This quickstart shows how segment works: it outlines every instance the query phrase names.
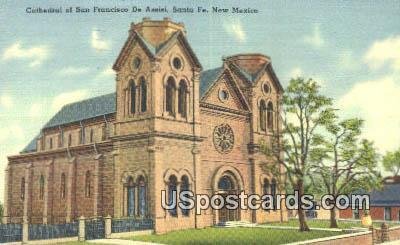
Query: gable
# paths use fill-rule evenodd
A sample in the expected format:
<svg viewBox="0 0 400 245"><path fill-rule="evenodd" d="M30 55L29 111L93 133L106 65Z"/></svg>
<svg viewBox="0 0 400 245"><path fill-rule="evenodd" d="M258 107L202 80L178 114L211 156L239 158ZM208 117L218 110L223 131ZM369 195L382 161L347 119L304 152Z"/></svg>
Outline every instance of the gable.
<svg viewBox="0 0 400 245"><path fill-rule="evenodd" d="M266 69L259 73L259 74L258 78L254 81L253 86L254 87L262 92L263 92L263 88L264 84L267 84L268 85L270 89L270 93L275 94L277 94L281 92L280 87L276 82L274 78L270 72Z"/></svg>
<svg viewBox="0 0 400 245"><path fill-rule="evenodd" d="M269 62L264 65L259 71L253 74L248 73L232 62L231 61L228 65L228 66L232 72L233 72L242 80L253 86L254 86L259 82L261 77L265 74L267 74L270 78L271 84L272 82L275 88L276 88L277 92L283 92L284 90L272 67L272 64Z"/></svg>
<svg viewBox="0 0 400 245"><path fill-rule="evenodd" d="M236 110L248 110L249 108L248 104L246 100L233 78L230 74L226 69L224 72L220 72L218 78L211 82L211 80L208 82L212 83L203 96L200 102L203 102L225 108ZM215 70L213 75L215 75L218 70Z"/></svg>
<svg viewBox="0 0 400 245"><path fill-rule="evenodd" d="M202 69L201 65L199 61L194 52L190 46L184 34L180 30L175 33L167 40L156 47L152 45L148 42L136 31L132 30L119 55L113 66L113 70L119 71L126 60L129 54L133 47L132 47L134 43L138 43L143 49L145 51L149 58L153 59L163 56L174 44L179 43L184 49L186 53L193 65L200 69Z"/></svg>
<svg viewBox="0 0 400 245"><path fill-rule="evenodd" d="M156 49L148 43L146 41L143 37L142 38L138 32L132 31L129 36L119 54L113 66L114 71L119 71L128 58L131 53L132 49L136 46L140 46L149 58L154 59L156 53Z"/></svg>
<svg viewBox="0 0 400 245"><path fill-rule="evenodd" d="M188 60L191 62L192 66L202 69L202 67L197 57L188 42L184 34L180 31L178 31L169 39L164 43L157 47L156 52L157 56L162 57L167 54L170 49L171 49L178 44L181 49L182 53L184 53Z"/></svg>

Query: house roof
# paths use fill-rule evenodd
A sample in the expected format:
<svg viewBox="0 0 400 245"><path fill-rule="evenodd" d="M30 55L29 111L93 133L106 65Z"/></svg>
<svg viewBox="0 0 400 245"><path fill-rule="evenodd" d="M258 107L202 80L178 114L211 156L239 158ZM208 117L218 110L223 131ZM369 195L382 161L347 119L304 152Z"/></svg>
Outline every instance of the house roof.
<svg viewBox="0 0 400 245"><path fill-rule="evenodd" d="M215 81L221 74L223 72L223 68L222 67L218 67L218 68L211 69L201 72L200 77L200 97L202 98L207 91Z"/></svg>
<svg viewBox="0 0 400 245"><path fill-rule="evenodd" d="M91 98L81 101L69 104L63 106L61 110L46 123L43 128L47 128L59 126L65 124L81 121L87 119L114 113L116 109L116 93L108 94Z"/></svg>
<svg viewBox="0 0 400 245"><path fill-rule="evenodd" d="M400 183L395 183L393 184L386 184L384 185L382 190L375 190L370 193L370 206L400 206Z"/></svg>
<svg viewBox="0 0 400 245"><path fill-rule="evenodd" d="M104 95L95 97L65 105L43 126L43 129L49 128L56 127L70 123L78 122L84 120L101 116L109 114L115 113L116 109L116 93L112 93ZM20 153L25 153L32 152L36 151L36 142L40 135L40 134L30 141L30 142Z"/></svg>

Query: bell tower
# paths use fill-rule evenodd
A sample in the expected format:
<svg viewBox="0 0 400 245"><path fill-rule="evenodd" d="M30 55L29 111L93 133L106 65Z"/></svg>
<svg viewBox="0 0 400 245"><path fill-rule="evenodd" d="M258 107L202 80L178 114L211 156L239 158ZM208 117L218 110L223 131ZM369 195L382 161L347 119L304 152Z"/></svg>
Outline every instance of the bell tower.
<svg viewBox="0 0 400 245"><path fill-rule="evenodd" d="M177 133L176 130L193 123L198 113L199 87L199 74L201 66L186 38L186 31L183 24L172 22L168 17L161 20L151 20L145 17L139 24L132 23L128 37L113 67L117 74L116 88L117 94L116 133L120 135L139 133L147 133L151 131L159 131L167 133ZM188 131L180 132L193 134L191 126Z"/></svg>

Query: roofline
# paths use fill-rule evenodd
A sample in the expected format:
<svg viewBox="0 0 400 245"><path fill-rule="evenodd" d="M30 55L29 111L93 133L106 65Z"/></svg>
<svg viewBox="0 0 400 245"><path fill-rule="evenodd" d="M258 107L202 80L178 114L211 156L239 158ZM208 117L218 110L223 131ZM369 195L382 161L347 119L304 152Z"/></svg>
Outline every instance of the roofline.
<svg viewBox="0 0 400 245"><path fill-rule="evenodd" d="M42 130L46 130L50 129L57 128L68 125L79 123L93 119L100 118L101 116L102 120L104 120L104 116L115 115L116 112L110 112L112 113L100 114L93 117L87 118L80 120L70 122L62 124L59 124L47 127L43 127Z"/></svg>
<svg viewBox="0 0 400 245"><path fill-rule="evenodd" d="M258 56L263 57L269 60L270 62L271 58L271 57L267 55L260 53L237 53L239 54L228 55L230 56L225 56L221 59L224 60L229 60L239 56Z"/></svg>

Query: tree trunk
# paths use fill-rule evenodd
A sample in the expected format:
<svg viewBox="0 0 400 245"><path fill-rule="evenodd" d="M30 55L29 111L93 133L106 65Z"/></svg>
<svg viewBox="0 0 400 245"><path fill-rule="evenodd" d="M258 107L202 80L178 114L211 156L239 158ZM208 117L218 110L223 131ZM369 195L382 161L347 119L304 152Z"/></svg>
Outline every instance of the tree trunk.
<svg viewBox="0 0 400 245"><path fill-rule="evenodd" d="M338 228L338 226L336 216L336 209L334 208L330 210L330 228Z"/></svg>
<svg viewBox="0 0 400 245"><path fill-rule="evenodd" d="M298 212L299 224L299 230L303 232L304 231L310 231L310 230L307 224L304 210L301 208L301 204L300 199L301 201L301 196L304 195L304 188L303 181L298 179L297 184L299 195L299 208Z"/></svg>

